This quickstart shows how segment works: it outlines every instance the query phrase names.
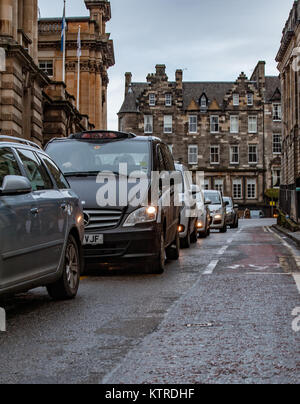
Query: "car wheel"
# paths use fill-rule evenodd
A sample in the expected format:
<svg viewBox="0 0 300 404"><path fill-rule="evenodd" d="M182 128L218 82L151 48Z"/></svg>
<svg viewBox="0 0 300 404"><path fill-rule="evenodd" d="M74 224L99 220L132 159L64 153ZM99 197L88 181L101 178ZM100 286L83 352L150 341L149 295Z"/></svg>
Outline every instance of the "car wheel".
<svg viewBox="0 0 300 404"><path fill-rule="evenodd" d="M64 265L63 272L61 278L56 282L47 286L47 290L51 298L55 300L63 300L72 299L76 297L78 291L80 279L81 269L81 263L78 245L74 237L71 234L68 239L66 248L65 252Z"/></svg>
<svg viewBox="0 0 300 404"><path fill-rule="evenodd" d="M187 234L185 238L181 239L180 240L180 246L182 249L186 249L190 248L191 244L191 234L189 233L190 227L190 225L188 225Z"/></svg>
<svg viewBox="0 0 300 404"><path fill-rule="evenodd" d="M178 260L180 256L180 239L178 230L177 229L176 236L176 237L173 243L167 248L166 253L168 259L171 260Z"/></svg>
<svg viewBox="0 0 300 404"><path fill-rule="evenodd" d="M165 244L165 240L163 232L161 233L160 244L160 249L159 256L154 262L154 263L149 265L148 269L150 269L146 272L150 273L157 274L162 274L165 270L166 255Z"/></svg>
<svg viewBox="0 0 300 404"><path fill-rule="evenodd" d="M236 223L234 228L237 229L239 228L239 221L237 218Z"/></svg>
<svg viewBox="0 0 300 404"><path fill-rule="evenodd" d="M190 239L192 244L193 244L197 243L198 235L197 229L195 228L193 233L191 234Z"/></svg>
<svg viewBox="0 0 300 404"><path fill-rule="evenodd" d="M226 233L227 231L227 225L225 221L224 226L221 230L220 228L220 233Z"/></svg>

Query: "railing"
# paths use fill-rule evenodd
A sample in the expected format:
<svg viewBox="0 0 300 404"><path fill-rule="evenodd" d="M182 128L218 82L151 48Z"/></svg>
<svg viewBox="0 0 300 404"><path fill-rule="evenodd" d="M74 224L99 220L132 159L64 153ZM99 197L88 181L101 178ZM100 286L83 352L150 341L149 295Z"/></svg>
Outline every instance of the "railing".
<svg viewBox="0 0 300 404"><path fill-rule="evenodd" d="M300 199L299 192L296 192L296 190L294 186L281 186L280 193L280 209L287 215L292 219L297 222L299 219L300 210L299 207L299 201Z"/></svg>
<svg viewBox="0 0 300 404"><path fill-rule="evenodd" d="M60 33L62 30L62 23L61 21L59 22L39 22L38 29L39 33ZM68 24L66 24L66 31L68 31Z"/></svg>

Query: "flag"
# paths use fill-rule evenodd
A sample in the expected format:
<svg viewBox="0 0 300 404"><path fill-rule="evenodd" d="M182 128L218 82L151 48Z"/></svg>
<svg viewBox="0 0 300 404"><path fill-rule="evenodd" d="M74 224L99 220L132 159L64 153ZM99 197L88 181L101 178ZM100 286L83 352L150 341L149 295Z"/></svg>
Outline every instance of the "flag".
<svg viewBox="0 0 300 404"><path fill-rule="evenodd" d="M81 57L82 54L81 49L81 37L80 32L81 30L79 25L78 35L77 42L77 56L78 58Z"/></svg>
<svg viewBox="0 0 300 404"><path fill-rule="evenodd" d="M66 22L65 5L65 0L64 2L63 17L62 21L62 25L61 40L61 51L64 52L64 45L66 29Z"/></svg>

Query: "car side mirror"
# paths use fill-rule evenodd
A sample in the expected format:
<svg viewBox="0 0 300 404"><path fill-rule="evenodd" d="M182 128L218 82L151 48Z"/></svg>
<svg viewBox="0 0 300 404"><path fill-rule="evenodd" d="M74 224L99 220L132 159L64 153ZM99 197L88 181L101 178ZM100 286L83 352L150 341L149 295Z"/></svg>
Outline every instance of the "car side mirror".
<svg viewBox="0 0 300 404"><path fill-rule="evenodd" d="M27 178L22 176L7 175L9 176L5 176L3 181L2 188L0 188L0 195L9 195L22 194L26 194L32 192L32 188L31 184Z"/></svg>

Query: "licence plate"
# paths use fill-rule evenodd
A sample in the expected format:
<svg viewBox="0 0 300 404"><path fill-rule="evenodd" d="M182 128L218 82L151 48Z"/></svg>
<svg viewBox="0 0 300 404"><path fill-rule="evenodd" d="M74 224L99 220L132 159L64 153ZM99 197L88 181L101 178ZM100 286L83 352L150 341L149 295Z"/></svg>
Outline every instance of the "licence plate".
<svg viewBox="0 0 300 404"><path fill-rule="evenodd" d="M103 245L104 243L104 236L102 235L86 235L84 236L83 245Z"/></svg>

